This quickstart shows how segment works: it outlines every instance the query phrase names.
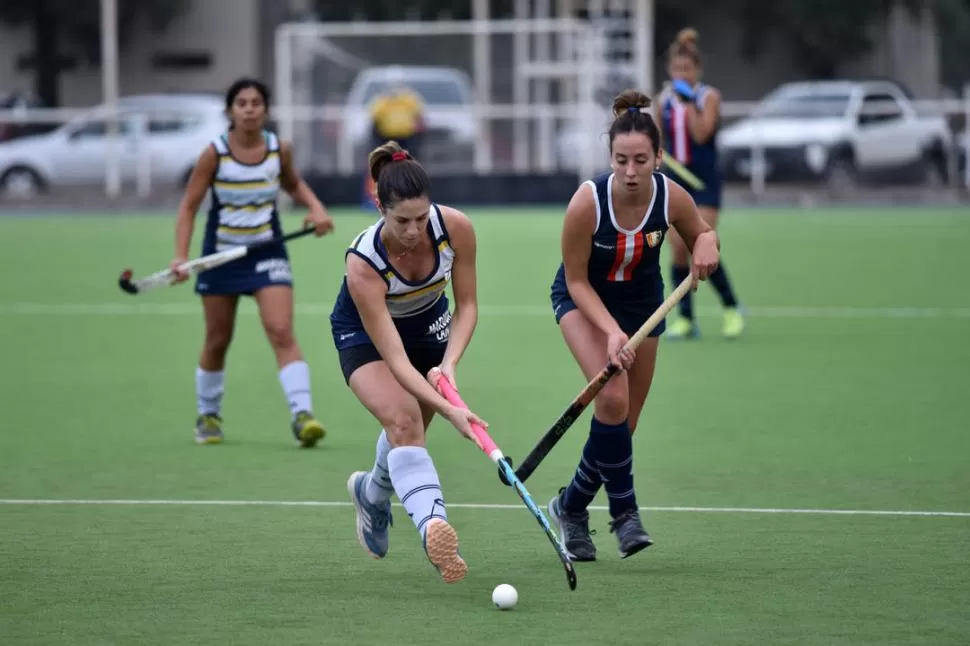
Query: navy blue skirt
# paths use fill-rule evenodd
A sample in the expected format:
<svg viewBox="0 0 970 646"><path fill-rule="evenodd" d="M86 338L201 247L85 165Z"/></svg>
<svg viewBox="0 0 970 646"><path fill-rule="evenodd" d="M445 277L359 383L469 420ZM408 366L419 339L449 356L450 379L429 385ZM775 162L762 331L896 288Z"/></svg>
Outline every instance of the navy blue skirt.
<svg viewBox="0 0 970 646"><path fill-rule="evenodd" d="M200 295L251 295L265 287L277 285L292 286L293 282L288 253L283 243L251 251L244 257L221 266L202 272L196 276L195 292Z"/></svg>

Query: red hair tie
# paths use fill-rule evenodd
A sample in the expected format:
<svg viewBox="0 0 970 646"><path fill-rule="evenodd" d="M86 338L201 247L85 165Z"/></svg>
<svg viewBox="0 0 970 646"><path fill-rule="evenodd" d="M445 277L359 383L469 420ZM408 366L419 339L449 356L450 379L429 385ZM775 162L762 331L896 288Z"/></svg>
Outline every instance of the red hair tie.
<svg viewBox="0 0 970 646"><path fill-rule="evenodd" d="M400 161L408 159L409 156L407 152L403 151L399 151L392 154L392 161Z"/></svg>

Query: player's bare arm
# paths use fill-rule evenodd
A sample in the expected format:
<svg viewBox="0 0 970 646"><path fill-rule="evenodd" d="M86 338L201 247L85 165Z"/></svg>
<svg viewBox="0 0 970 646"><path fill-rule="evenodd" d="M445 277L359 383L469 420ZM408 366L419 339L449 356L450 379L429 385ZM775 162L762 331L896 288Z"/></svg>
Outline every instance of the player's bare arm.
<svg viewBox="0 0 970 646"><path fill-rule="evenodd" d="M702 110L694 103L689 103L687 109L687 117L688 129L693 140L698 143L705 143L709 141L715 132L719 116L721 99L720 94L717 90L710 88L705 93Z"/></svg>
<svg viewBox="0 0 970 646"><path fill-rule="evenodd" d="M705 280L717 268L719 261L720 242L715 230L700 217L693 199L683 188L669 180L667 184L669 192L669 204L668 211L670 223L681 237L691 254L691 272L698 280Z"/></svg>
<svg viewBox="0 0 970 646"><path fill-rule="evenodd" d="M477 242L473 226L470 220L464 213L449 207L440 207L443 218L455 256L452 271L452 286L455 304L449 339L441 367L442 372L457 386L454 375L455 368L469 344L478 321L477 282L476 262L477 250Z"/></svg>
<svg viewBox="0 0 970 646"><path fill-rule="evenodd" d="M561 238L561 248L567 287L570 296L580 311L599 329L608 336L612 335L620 331L619 326L606 308L601 299L589 283L588 268L593 236L596 228L596 207L592 189L587 185L583 185L575 193L567 207Z"/></svg>
<svg viewBox="0 0 970 646"><path fill-rule="evenodd" d="M293 162L293 152L292 143L283 140L280 144L281 176L281 186L297 202L308 208L309 212L304 221L305 226L313 226L316 230L316 235L321 236L326 234L333 230L334 224L325 207L306 182L302 179Z"/></svg>
<svg viewBox="0 0 970 646"><path fill-rule="evenodd" d="M208 190L211 181L217 170L218 162L218 154L212 146L206 146L192 170L179 206L175 232L175 254L170 266L172 270L176 272L176 282L183 282L188 278L188 274L176 271L178 266L184 263L188 258L196 213L200 207Z"/></svg>

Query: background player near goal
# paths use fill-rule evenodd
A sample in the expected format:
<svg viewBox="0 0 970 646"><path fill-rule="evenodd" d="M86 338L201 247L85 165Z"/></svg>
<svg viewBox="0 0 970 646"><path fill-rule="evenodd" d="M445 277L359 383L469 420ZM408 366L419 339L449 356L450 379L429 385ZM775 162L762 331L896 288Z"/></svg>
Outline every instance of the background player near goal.
<svg viewBox="0 0 970 646"><path fill-rule="evenodd" d="M720 94L717 89L700 81L702 71L697 32L692 29L683 29L668 49L668 71L671 81L661 93L656 117L661 121L667 151L705 184L701 190L693 188L675 173L670 176L692 195L701 217L716 230L722 201L722 180L717 148L717 134L720 124ZM722 332L726 338L736 338L744 332L745 322L723 263L710 275L710 282L717 292L724 308ZM694 338L700 334L692 306L692 296L689 292L679 303L679 316L674 317L667 329L668 338ZM670 236L672 255L671 279L675 285L689 274L689 252L681 237L674 230Z"/></svg>
<svg viewBox="0 0 970 646"><path fill-rule="evenodd" d="M211 192L212 205L207 216L201 254L210 254L233 246L262 242L282 234L277 203L279 188L285 189L297 201L310 207L304 223L314 226L319 236L331 231L334 225L326 210L294 168L291 145L265 129L271 95L265 85L256 79L239 79L226 92L226 110L231 123L229 130L205 148L191 174L179 211L176 226L175 257L170 265L174 272L187 260L196 212L207 192ZM197 412L195 439L199 444L215 444L223 442L221 402L224 391L226 357L232 337L240 295L253 296L258 306L261 320L279 366L279 379L292 412L291 430L302 447L313 447L326 433L313 415L309 368L293 335L293 284L286 247L281 244L262 248L234 262L198 274L195 289L202 299L206 336L196 372Z"/></svg>

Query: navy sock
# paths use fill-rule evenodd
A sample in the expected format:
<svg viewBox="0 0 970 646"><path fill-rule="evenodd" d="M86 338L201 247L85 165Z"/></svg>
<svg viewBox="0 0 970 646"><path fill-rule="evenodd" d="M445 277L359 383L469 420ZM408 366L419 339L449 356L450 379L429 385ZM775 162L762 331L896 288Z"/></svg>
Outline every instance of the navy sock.
<svg viewBox="0 0 970 646"><path fill-rule="evenodd" d="M573 478L563 494L562 501L562 506L565 511L574 512L580 512L586 509L592 502L603 483L596 465L595 444L594 438L590 435L584 447L582 456Z"/></svg>
<svg viewBox="0 0 970 646"><path fill-rule="evenodd" d="M737 307L737 302L732 290L730 282L724 267L723 263L720 263L715 271L710 275L709 279L716 290L721 300L724 307L729 308Z"/></svg>
<svg viewBox="0 0 970 646"><path fill-rule="evenodd" d="M693 320L692 299L692 292L688 291L683 297L679 303L679 311L682 316L689 320ZM674 264L671 269L671 272L674 288L690 275L690 271L688 266L681 266Z"/></svg>
<svg viewBox="0 0 970 646"><path fill-rule="evenodd" d="M609 508L611 516L615 518L624 512L637 509L633 478L633 446L627 420L615 425L604 424L594 417L592 422L591 437L595 441L596 463L609 499Z"/></svg>

